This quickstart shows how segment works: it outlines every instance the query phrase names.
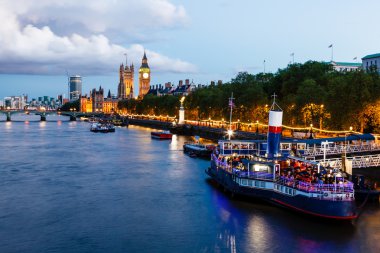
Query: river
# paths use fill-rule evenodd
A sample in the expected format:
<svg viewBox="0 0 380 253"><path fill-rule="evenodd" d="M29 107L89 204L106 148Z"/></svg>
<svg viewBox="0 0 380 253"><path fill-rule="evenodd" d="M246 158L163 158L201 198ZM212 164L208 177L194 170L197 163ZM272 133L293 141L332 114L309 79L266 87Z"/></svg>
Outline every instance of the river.
<svg viewBox="0 0 380 253"><path fill-rule="evenodd" d="M115 133L102 134L90 132L88 122L69 122L65 116L49 116L47 122L38 122L37 116L14 116L15 122L0 122L0 176L0 252L199 252L380 252L380 206L371 203L365 207L358 220L351 223L339 223L316 219L256 201L249 202L240 198L232 198L210 182L204 171L210 163L206 160L195 159L183 154L182 146L188 137L176 136L169 142L150 139L150 129L139 127L117 128Z"/></svg>

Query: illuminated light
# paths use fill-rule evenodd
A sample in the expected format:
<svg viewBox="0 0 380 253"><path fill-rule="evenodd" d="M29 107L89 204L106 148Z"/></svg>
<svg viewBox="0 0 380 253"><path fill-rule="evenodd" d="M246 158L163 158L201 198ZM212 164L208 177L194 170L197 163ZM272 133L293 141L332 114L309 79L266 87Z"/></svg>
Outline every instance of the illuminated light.
<svg viewBox="0 0 380 253"><path fill-rule="evenodd" d="M349 129L350 129L351 132L353 129L353 127L351 125Z"/></svg>
<svg viewBox="0 0 380 253"><path fill-rule="evenodd" d="M228 135L231 136L233 135L233 132L230 128L227 132Z"/></svg>

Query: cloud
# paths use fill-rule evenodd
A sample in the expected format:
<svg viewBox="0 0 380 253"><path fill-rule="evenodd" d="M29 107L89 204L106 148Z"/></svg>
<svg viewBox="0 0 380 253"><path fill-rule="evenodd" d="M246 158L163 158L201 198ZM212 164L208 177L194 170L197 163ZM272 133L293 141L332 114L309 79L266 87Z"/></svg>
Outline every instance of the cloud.
<svg viewBox="0 0 380 253"><path fill-rule="evenodd" d="M114 73L123 58L123 54L127 53L131 61L140 62L144 49L142 45L133 42L129 47L122 46L125 41L133 41L133 34L146 33L152 29L158 30L183 25L187 19L186 13L183 7L173 5L167 0L150 0L140 1L126 0L122 1L114 0L84 0L80 1L66 0L52 2L48 0L30 1L25 0L13 1L3 0L0 4L0 18L2 22L0 29L0 73L27 74L62 74L67 70L84 75L97 75ZM153 51L146 50L151 68L155 71L181 73L191 73L196 71L196 67L192 64L178 59L173 59ZM129 36L131 39L120 41L123 36Z"/></svg>

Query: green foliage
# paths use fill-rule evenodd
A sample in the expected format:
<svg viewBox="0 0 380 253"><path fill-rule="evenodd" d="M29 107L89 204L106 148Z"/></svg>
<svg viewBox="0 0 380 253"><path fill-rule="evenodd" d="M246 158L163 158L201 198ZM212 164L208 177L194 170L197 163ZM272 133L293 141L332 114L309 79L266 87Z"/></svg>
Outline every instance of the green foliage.
<svg viewBox="0 0 380 253"><path fill-rule="evenodd" d="M60 110L63 111L70 111L70 109L75 109L76 111L80 111L80 103L79 99L71 102L69 102L66 103L62 106L61 106Z"/></svg>

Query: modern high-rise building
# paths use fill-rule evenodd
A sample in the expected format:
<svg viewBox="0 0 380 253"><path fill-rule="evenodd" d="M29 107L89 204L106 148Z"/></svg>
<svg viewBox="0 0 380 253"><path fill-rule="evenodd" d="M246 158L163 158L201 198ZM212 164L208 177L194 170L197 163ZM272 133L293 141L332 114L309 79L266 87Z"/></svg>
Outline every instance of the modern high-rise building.
<svg viewBox="0 0 380 253"><path fill-rule="evenodd" d="M72 75L69 79L70 93L70 100L76 100L80 98L82 93L82 80L81 76L77 75L73 76Z"/></svg>
<svg viewBox="0 0 380 253"><path fill-rule="evenodd" d="M148 61L146 55L145 51L142 59L142 63L140 68L139 71L139 97L142 98L147 94L150 88L150 69L148 65Z"/></svg>
<svg viewBox="0 0 380 253"><path fill-rule="evenodd" d="M132 63L129 67L126 61L126 64L125 69L122 63L120 66L119 75L118 95L116 96L120 99L128 99L133 98L133 94L134 76L134 66Z"/></svg>

